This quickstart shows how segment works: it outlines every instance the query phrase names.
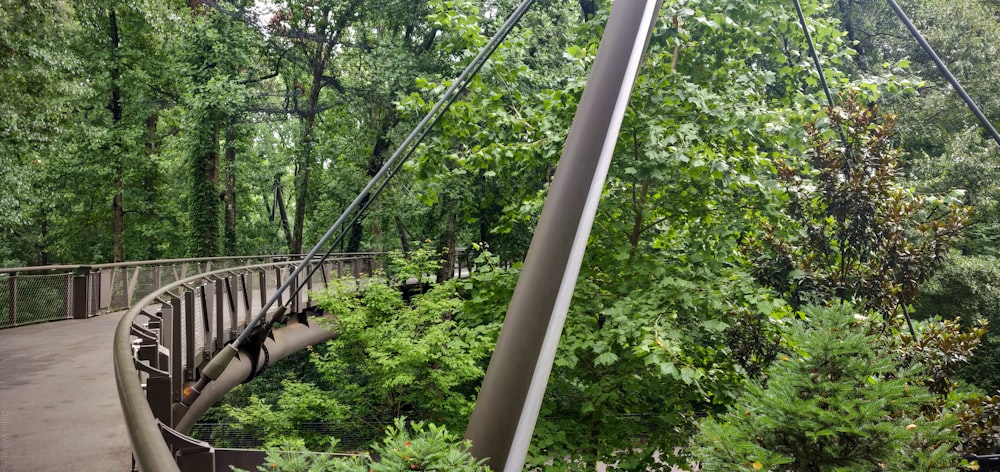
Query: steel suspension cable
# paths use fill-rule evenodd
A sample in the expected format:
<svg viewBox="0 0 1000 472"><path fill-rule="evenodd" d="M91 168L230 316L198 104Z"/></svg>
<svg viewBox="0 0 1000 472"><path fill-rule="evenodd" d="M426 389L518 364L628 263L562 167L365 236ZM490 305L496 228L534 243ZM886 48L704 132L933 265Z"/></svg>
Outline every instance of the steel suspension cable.
<svg viewBox="0 0 1000 472"><path fill-rule="evenodd" d="M818 54L815 47L811 34L808 29L805 17L799 0L793 0L799 21L807 42L810 54L814 62L820 82L824 91L829 106L832 110L835 105L831 92L825 77L825 72ZM851 165L851 155L849 143L844 132L842 124L838 126L838 132L845 150L846 158L844 162L845 171L850 171Z"/></svg>
<svg viewBox="0 0 1000 472"><path fill-rule="evenodd" d="M810 53L813 59L830 108L834 107L833 98L825 78L825 74L806 22L799 0L793 0L799 20L807 41ZM843 129L843 123L838 126L838 132L843 143L845 155L844 166L845 172L849 172L851 167L851 155L850 146ZM909 330L913 339L916 339L916 334L909 314L904 307L902 311ZM843 240L840 244L844 244Z"/></svg>
<svg viewBox="0 0 1000 472"><path fill-rule="evenodd" d="M359 193L340 216L262 307L236 339L213 357L202 370L202 376L192 388L190 395L183 400L186 405L192 403L208 383L218 377L237 353L240 346L245 343L284 291L288 290L336 231L340 228L350 215L363 206L367 206L364 198L379 194L386 184L384 183L372 195L372 190L384 177L394 175L434 124L438 121L502 42L534 2L534 0L523 0L475 57L442 95L436 103ZM286 307L282 306L278 309L284 311ZM331 253L327 252L324 259ZM355 221L360 214L355 216Z"/></svg>
<svg viewBox="0 0 1000 472"><path fill-rule="evenodd" d="M826 80L824 71L820 59L813 42L811 34L808 29L803 11L799 0L793 0L799 20L807 42L810 54L815 64L819 79L830 107L834 107L834 101L830 89Z"/></svg>
<svg viewBox="0 0 1000 472"><path fill-rule="evenodd" d="M955 90L958 95L962 98L973 113L998 145L1000 145L1000 135L990 121L983 113L975 102L967 93L948 68L921 34L897 3L893 0L887 0L888 4L904 24L911 34L928 55Z"/></svg>
<svg viewBox="0 0 1000 472"><path fill-rule="evenodd" d="M320 261L326 260L333 252L337 245L345 238L348 231L363 215L366 210L377 198L392 179L416 150L419 145L444 115L444 112L458 99L459 94L452 94L440 113L426 126L422 129L421 133L403 156L389 172L386 178L382 180L377 188L371 193L369 198L355 211L351 221L344 225L340 234L329 243L329 248ZM309 280L322 265L317 263L311 267L307 275L293 293L298 293L305 287ZM469 78L475 76L488 59L489 55L483 60L477 63ZM516 24L516 19L510 26L493 48L495 49L503 39ZM518 20L534 0L530 0L523 3L526 9L517 16ZM510 16L513 18L517 10ZM496 33L499 34L503 27Z"/></svg>

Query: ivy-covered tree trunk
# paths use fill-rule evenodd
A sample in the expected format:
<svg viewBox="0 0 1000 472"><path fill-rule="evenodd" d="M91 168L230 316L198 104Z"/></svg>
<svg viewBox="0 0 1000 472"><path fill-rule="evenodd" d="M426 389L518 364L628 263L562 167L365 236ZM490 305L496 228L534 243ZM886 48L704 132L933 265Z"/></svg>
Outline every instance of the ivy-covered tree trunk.
<svg viewBox="0 0 1000 472"><path fill-rule="evenodd" d="M191 186L189 201L190 227L188 255L192 257L215 256L218 252L218 233L220 202L218 188L218 140L220 127L218 122L205 117L194 132L197 133L196 142L189 159Z"/></svg>
<svg viewBox="0 0 1000 472"><path fill-rule="evenodd" d="M226 129L225 140L225 162L224 173L225 186L222 196L224 207L224 250L227 255L236 255L236 139L236 116L230 116Z"/></svg>

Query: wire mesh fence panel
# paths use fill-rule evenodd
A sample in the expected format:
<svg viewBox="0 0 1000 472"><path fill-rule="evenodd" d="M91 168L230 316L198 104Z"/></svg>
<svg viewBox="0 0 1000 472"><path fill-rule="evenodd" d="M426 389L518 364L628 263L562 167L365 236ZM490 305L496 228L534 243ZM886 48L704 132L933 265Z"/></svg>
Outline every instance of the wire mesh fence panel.
<svg viewBox="0 0 1000 472"><path fill-rule="evenodd" d="M177 280L177 274L175 270L175 266L172 264L167 265L163 265L159 266L160 285L164 286L174 282Z"/></svg>
<svg viewBox="0 0 1000 472"><path fill-rule="evenodd" d="M110 303L107 311L112 312L129 308L127 289L129 272L127 268L116 268L109 271L111 279L111 290Z"/></svg>
<svg viewBox="0 0 1000 472"><path fill-rule="evenodd" d="M265 275L265 284L263 290L265 294L265 299L268 299L273 296L276 291L278 285L276 273L274 269L266 269L261 272Z"/></svg>
<svg viewBox="0 0 1000 472"><path fill-rule="evenodd" d="M68 304L70 296L70 273L59 273L57 274L18 274L16 282L16 301L15 305L16 325L21 325L46 321L66 319L68 312Z"/></svg>
<svg viewBox="0 0 1000 472"><path fill-rule="evenodd" d="M158 278L159 266L146 266L144 267L136 267L135 270L139 271L137 281L133 291L131 303L135 303L161 286Z"/></svg>

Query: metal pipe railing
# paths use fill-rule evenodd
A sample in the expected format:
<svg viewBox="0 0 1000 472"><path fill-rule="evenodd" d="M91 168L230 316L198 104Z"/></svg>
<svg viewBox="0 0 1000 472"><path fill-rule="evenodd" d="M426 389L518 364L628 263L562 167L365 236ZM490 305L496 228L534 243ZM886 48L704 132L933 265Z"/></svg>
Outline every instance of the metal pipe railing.
<svg viewBox="0 0 1000 472"><path fill-rule="evenodd" d="M303 256L298 254L284 254L174 259L124 262L120 263L36 266L0 268L0 328L11 327L31 323L72 318L85 318L103 313L130 308L138 296L173 281L187 277L189 271L206 272L220 265L227 266L237 263L244 265L255 262L290 261L301 260ZM357 257L374 258L378 253L333 254L333 257Z"/></svg>
<svg viewBox="0 0 1000 472"><path fill-rule="evenodd" d="M122 409L134 455L141 471L179 471L178 459L165 438L176 438L179 433L173 429L182 418L189 423L197 414L186 415L188 411L175 391L198 376L196 361L192 354L196 323L179 321L184 310L202 309L196 318L207 317L209 290L202 288L213 283L218 294L228 295L225 302L220 301L218 307L229 307L231 323L235 322L241 304L236 301L235 292L220 287L226 279L235 280L237 275L265 274L274 270L281 271L291 268L292 261L272 263L221 269L178 280L163 286L149 294L127 311L117 326L113 345L115 377ZM302 334L300 326L279 353L290 353L323 336L332 337L332 333ZM342 258L328 262L329 271L349 262L353 267L365 262L370 272L375 266L372 253L360 257ZM204 332L204 349L231 342L236 333L214 330L211 341ZM155 414L149 398L165 399L170 405L159 405L160 416L168 416L166 423ZM136 323L140 316L149 317L154 323L149 329ZM289 294L285 301L290 304L301 297L297 294ZM242 285L245 302L253 287ZM154 331L158 331L157 340L151 346L147 346ZM151 348L145 361L141 360L143 348ZM257 287L264 293L270 289L268 282ZM161 348L165 342L170 345L165 358ZM251 303L245 303L244 312L252 311ZM225 316L224 310L215 313L220 319ZM188 344L181 349L181 339L187 339ZM146 391L142 384L143 375L147 380ZM155 314L165 308L170 314ZM168 393L148 389L169 389ZM133 345L133 337L138 340L139 346ZM235 283L229 282L230 289Z"/></svg>

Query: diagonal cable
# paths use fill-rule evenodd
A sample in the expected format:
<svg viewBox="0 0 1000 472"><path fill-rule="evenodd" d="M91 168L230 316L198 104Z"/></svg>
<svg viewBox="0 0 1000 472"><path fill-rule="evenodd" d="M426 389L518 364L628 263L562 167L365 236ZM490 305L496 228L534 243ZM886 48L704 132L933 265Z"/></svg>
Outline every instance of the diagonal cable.
<svg viewBox="0 0 1000 472"><path fill-rule="evenodd" d="M353 213L361 210L366 198L381 192L391 176L395 174L423 138L457 98L526 12L535 0L523 0L478 54L455 80L431 109L374 176L370 180L342 214L320 239L275 292L269 298L236 339L218 354L203 368L201 377L191 391L190 395L183 400L186 405L192 403L208 383L222 373L238 352L239 346L246 342L256 327L260 325L268 310L273 307L282 293L290 288L298 279L299 274L306 269L331 237ZM373 188L381 182L380 186L372 193ZM355 220L360 217L360 213L354 216Z"/></svg>

